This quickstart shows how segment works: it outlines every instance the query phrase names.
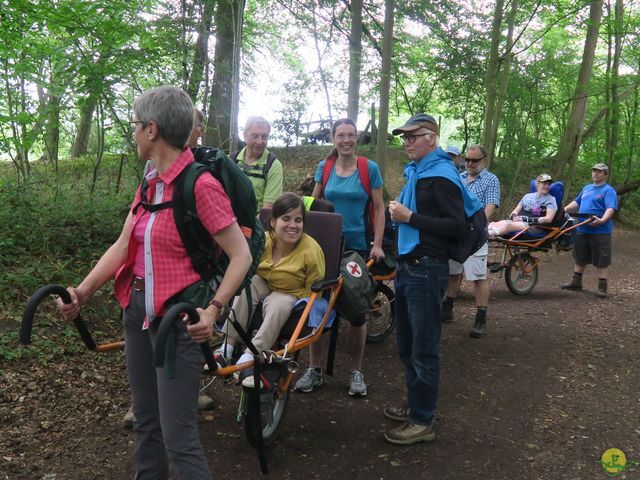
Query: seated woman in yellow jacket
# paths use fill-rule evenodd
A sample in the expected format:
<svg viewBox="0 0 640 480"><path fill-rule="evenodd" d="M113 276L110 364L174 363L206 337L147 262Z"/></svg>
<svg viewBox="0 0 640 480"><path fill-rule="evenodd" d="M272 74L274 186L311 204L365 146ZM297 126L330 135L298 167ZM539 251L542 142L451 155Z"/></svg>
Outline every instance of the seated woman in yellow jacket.
<svg viewBox="0 0 640 480"><path fill-rule="evenodd" d="M298 299L310 296L312 284L325 277L325 259L321 248L313 238L303 232L305 210L302 198L293 193L285 193L274 202L265 242L265 249L258 267L257 273L251 280L251 306L245 293L235 298L232 309L238 322L246 329L248 321L258 304L262 302L263 322L252 341L258 351L270 349L276 341L280 331L290 315L294 304ZM226 364L230 361L235 345L241 341L240 337L228 320L223 327L223 332L228 336L225 342L216 352L216 357L224 359ZM246 351L237 363L243 363L254 358Z"/></svg>

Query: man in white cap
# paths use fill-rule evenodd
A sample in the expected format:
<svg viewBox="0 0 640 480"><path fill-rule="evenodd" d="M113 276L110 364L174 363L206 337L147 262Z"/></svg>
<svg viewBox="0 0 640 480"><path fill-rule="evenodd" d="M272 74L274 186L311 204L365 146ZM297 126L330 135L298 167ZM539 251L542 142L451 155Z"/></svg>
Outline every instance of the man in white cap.
<svg viewBox="0 0 640 480"><path fill-rule="evenodd" d="M591 170L593 183L585 186L575 200L564 207L566 212L578 211L578 216L591 216L595 217L593 221L578 228L574 252L575 265L572 280L560 287L565 290L582 290L582 275L589 263L596 267L598 275L598 283L596 295L600 298L606 298L608 285L608 268L611 263L611 236L613 228L613 224L611 219L618 208L618 202L616 190L606 182L608 177L608 166L603 163L596 163Z"/></svg>

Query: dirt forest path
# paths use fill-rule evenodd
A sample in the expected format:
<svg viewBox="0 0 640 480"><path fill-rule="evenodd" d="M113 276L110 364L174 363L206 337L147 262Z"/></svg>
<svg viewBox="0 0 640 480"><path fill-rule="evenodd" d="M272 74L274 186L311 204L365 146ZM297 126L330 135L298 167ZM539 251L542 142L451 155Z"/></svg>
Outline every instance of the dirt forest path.
<svg viewBox="0 0 640 480"><path fill-rule="evenodd" d="M385 443L381 435L394 424L382 416L383 406L401 401L405 391L394 338L367 347L365 373L370 392L366 398L352 399L346 393L347 362L343 335L336 363L336 375L314 394L293 394L277 442L267 450L271 479L321 478L326 479L607 479L599 460L605 450L615 447L626 453L627 459L640 460L640 383L638 364L638 331L640 246L637 231L617 231L614 241L614 263L610 273L610 298L602 300L595 298L595 273L590 269L585 277L586 292L563 292L557 287L571 276L572 256L565 253L541 263L539 283L531 295L517 298L506 289L504 279L492 274L492 302L489 312L489 335L479 340L467 337L474 311L469 285L465 283L463 297L456 303L455 322L443 326L442 365L437 438L435 442L400 448ZM123 479L132 477L132 435L120 428L120 420L128 404L123 358L120 353L99 356L87 352L73 357L63 356L48 366L31 360L2 367L0 398L0 479ZM239 391L235 386L216 383L212 390L217 408L201 415L201 434L215 479L261 479L257 458L234 419ZM640 467L633 467L616 478L640 478Z"/></svg>

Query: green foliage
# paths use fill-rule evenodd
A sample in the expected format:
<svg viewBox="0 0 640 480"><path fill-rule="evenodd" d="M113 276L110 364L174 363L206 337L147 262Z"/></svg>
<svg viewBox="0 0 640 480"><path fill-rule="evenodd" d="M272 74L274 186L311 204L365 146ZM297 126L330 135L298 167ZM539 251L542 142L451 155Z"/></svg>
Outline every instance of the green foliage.
<svg viewBox="0 0 640 480"><path fill-rule="evenodd" d="M45 284L56 283L64 285L77 284L95 261L117 237L128 209L136 181L129 172L121 195L113 195L113 187L107 178L101 178L93 195L89 193L90 181L88 163L76 162L63 164L58 176L53 176L40 166L32 176L29 184L18 186L15 181L5 180L0 186L0 202L5 208L0 209L0 231L5 232L1 238L0 264L3 274L0 278L0 305L20 304L38 288ZM113 171L114 165L109 168L109 161L116 162L114 158L107 160L106 172Z"/></svg>

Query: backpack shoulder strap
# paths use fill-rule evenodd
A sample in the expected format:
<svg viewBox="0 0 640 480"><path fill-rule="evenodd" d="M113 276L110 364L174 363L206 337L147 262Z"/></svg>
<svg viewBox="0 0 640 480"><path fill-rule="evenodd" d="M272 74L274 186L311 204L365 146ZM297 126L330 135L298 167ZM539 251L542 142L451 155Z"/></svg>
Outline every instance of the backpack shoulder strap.
<svg viewBox="0 0 640 480"><path fill-rule="evenodd" d="M322 180L321 187L322 185L321 197L324 197L324 191L329 179L331 172L335 165L336 157L326 157L322 172Z"/></svg>
<svg viewBox="0 0 640 480"><path fill-rule="evenodd" d="M264 179L266 182L268 175L269 171L274 162L277 158L272 152L268 152L267 160L264 166L263 165L262 174Z"/></svg>
<svg viewBox="0 0 640 480"><path fill-rule="evenodd" d="M149 186L147 179L143 177L140 187L140 199L138 203L133 207L132 212L135 215L140 207L149 212L154 213L161 210L169 208L173 208L174 204L173 200L157 204L152 204L147 201L147 194Z"/></svg>
<svg viewBox="0 0 640 480"><path fill-rule="evenodd" d="M240 152L240 150L234 152L230 154L229 153L229 157L235 162L238 163L238 161L237 159Z"/></svg>
<svg viewBox="0 0 640 480"><path fill-rule="evenodd" d="M368 163L368 159L365 157L357 157L357 168L359 176L360 181L362 184L364 189L369 197L371 197L372 193L370 186L369 170Z"/></svg>
<svg viewBox="0 0 640 480"><path fill-rule="evenodd" d="M202 163L194 162L185 168L177 178L172 199L174 218L178 232L191 261L194 270L203 278L209 280L216 274L211 266L211 260L214 256L214 250L211 236L198 217L195 195L195 185L199 176L205 172L211 172L210 168Z"/></svg>

